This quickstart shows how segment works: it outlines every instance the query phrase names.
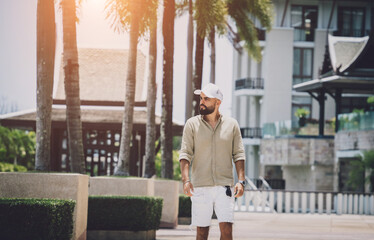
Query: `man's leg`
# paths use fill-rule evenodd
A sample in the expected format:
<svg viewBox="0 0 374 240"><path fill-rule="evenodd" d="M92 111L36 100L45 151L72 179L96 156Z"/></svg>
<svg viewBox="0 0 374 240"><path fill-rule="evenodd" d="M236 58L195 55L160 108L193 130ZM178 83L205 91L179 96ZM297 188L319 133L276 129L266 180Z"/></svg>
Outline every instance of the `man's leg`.
<svg viewBox="0 0 374 240"><path fill-rule="evenodd" d="M207 240L208 238L209 231L209 227L197 227L197 231L196 240Z"/></svg>
<svg viewBox="0 0 374 240"><path fill-rule="evenodd" d="M219 224L221 235L220 239L223 240L231 240L233 239L232 234L232 223L230 222L220 222Z"/></svg>

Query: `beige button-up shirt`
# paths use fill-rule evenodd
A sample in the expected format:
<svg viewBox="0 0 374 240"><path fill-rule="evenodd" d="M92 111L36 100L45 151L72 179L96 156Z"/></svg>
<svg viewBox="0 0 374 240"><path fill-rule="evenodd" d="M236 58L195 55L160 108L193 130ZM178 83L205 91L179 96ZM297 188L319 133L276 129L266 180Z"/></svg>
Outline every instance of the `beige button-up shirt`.
<svg viewBox="0 0 374 240"><path fill-rule="evenodd" d="M221 115L214 130L205 120L199 115L189 119L186 123L184 129L180 153L179 160L184 159L190 162L191 166L191 181L194 187L219 186L233 186L234 182L233 175L233 162L240 160L245 160L245 154L239 126L235 119Z"/></svg>

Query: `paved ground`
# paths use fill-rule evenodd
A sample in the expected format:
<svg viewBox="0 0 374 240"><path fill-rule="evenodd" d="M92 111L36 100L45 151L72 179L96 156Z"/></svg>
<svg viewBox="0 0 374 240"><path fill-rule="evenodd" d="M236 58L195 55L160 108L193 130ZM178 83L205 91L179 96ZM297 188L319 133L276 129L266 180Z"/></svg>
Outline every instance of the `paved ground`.
<svg viewBox="0 0 374 240"><path fill-rule="evenodd" d="M268 240L288 239L291 240L301 239L316 240L354 240L359 239L374 240L374 216L356 215L339 215L297 214L283 214L261 213L251 213L235 212L235 223L233 228L235 240L247 239ZM190 230L190 226L180 225L175 229L161 229L156 232L156 240L169 240L173 239L190 240L195 239L195 229ZM217 221L213 219L210 231L209 239L214 240L219 240L219 230Z"/></svg>

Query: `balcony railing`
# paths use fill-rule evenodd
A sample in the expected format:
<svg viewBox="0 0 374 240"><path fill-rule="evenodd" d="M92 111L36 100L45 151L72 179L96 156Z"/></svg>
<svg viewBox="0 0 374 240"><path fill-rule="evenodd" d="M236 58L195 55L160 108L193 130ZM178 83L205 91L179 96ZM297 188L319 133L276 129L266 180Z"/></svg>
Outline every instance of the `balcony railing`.
<svg viewBox="0 0 374 240"><path fill-rule="evenodd" d="M235 83L235 88L236 90L245 89L263 89L264 87L264 79L262 78L244 78L240 79L237 79Z"/></svg>
<svg viewBox="0 0 374 240"><path fill-rule="evenodd" d="M339 124L338 131L350 131L369 130L373 130L374 128L374 111L368 111L370 112L360 113L339 114L338 117Z"/></svg>
<svg viewBox="0 0 374 240"><path fill-rule="evenodd" d="M310 28L296 27L294 27L294 41L306 41L313 42L314 40L315 30Z"/></svg>
<svg viewBox="0 0 374 240"><path fill-rule="evenodd" d="M290 120L273 122L271 123L267 123L263 124L263 138L267 138L286 137L286 136L291 137L301 137L299 138L305 137L307 138L315 136L315 137L319 136L319 128L318 121L313 119L307 119L307 122L305 126L301 127L298 121L292 121ZM326 120L324 130L326 139L327 137L335 135L334 125L335 124L331 121Z"/></svg>
<svg viewBox="0 0 374 240"><path fill-rule="evenodd" d="M309 213L314 214L338 214L336 215L347 214L374 215L374 195L371 193L367 194L363 193L322 192L298 191L264 190L247 190L246 188L244 195L238 198L235 205L235 211L264 212L290 213L301 214Z"/></svg>
<svg viewBox="0 0 374 240"><path fill-rule="evenodd" d="M262 138L262 128L256 127L254 128L240 128L241 134L243 138Z"/></svg>

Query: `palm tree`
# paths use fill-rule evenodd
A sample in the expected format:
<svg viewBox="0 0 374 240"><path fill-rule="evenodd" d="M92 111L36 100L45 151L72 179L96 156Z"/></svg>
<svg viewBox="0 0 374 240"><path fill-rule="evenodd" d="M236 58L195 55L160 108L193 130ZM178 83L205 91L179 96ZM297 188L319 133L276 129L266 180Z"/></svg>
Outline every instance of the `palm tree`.
<svg viewBox="0 0 374 240"><path fill-rule="evenodd" d="M195 67L193 85L193 89L201 88L203 63L204 43L204 38L208 35L211 49L211 73L210 82L215 82L215 39L216 31L220 36L226 33L228 28L230 31L232 28L227 21L227 18L231 18L235 24L238 32L239 41L244 40L246 49L247 49L250 56L259 61L261 60L261 48L258 43L257 31L254 23L253 18L259 20L262 26L270 30L272 17L272 3L268 0L196 0L195 7L195 18L197 26L196 40L195 57ZM192 107L193 105L193 115L197 115L199 111L199 100L198 96L193 96Z"/></svg>
<svg viewBox="0 0 374 240"><path fill-rule="evenodd" d="M150 23L150 27L149 56L149 72L147 94L147 116L146 137L146 141L145 164L146 164L145 171L145 177L149 178L155 175L156 172L155 167L155 144L156 136L155 113L156 95L157 91L156 80L157 53L157 7L154 8L152 19ZM157 4L157 1L154 2Z"/></svg>
<svg viewBox="0 0 374 240"><path fill-rule="evenodd" d="M128 67L126 81L126 87L124 117L123 116L121 139L118 164L115 170L115 175L129 176L130 150L130 146L132 137L134 105L135 97L136 76L137 46L139 37L144 34L149 26L150 18L149 10L154 0L107 0L106 8L107 14L107 18L112 18L112 25L116 31L120 32L129 30L130 36L130 50L128 58Z"/></svg>
<svg viewBox="0 0 374 240"><path fill-rule="evenodd" d="M270 0L228 0L227 2L228 14L235 24L237 29L240 40L244 40L245 45L244 45L248 52L251 57L258 61L260 61L262 57L261 52L261 47L259 46L257 32L253 18L259 20L262 26L267 29L268 32L271 28L272 16L272 4Z"/></svg>
<svg viewBox="0 0 374 240"><path fill-rule="evenodd" d="M68 139L69 155L71 166L71 172L84 173L85 171L85 165L83 147L82 132L81 113L80 109L79 74L78 54L76 36L76 25L77 19L76 10L77 8L75 0L62 0L61 3L62 11L63 33L63 62L65 79L66 111Z"/></svg>
<svg viewBox="0 0 374 240"><path fill-rule="evenodd" d="M202 81L203 65L204 49L204 45L205 37L209 35L213 30L214 32L216 27L220 31L224 31L225 27L226 6L224 0L196 0L195 7L195 17L197 28L196 34L195 63L195 67L193 85L193 90L201 88ZM193 115L198 115L199 111L199 96L195 95L193 97Z"/></svg>
<svg viewBox="0 0 374 240"><path fill-rule="evenodd" d="M37 143L36 148L36 153L35 170L46 171L50 170L51 123L52 99L55 54L56 42L56 32L55 15L54 0L38 0L37 7L37 101L36 134Z"/></svg>
<svg viewBox="0 0 374 240"><path fill-rule="evenodd" d="M193 71L193 34L194 30L193 25L193 4L192 0L188 0L189 5L188 10L189 15L188 22L188 26L187 47L187 67L186 88L186 102L185 107L186 105L185 114L185 120L189 119L192 115L192 100L193 96L192 93Z"/></svg>
<svg viewBox="0 0 374 240"><path fill-rule="evenodd" d="M163 35L163 45L164 43L163 52L163 87L162 102L161 137L161 158L162 160L161 177L171 179L173 178L173 156L172 152L173 144L172 124L173 90L173 71L174 49L174 30L175 8L175 0L164 0L163 25L162 31Z"/></svg>

